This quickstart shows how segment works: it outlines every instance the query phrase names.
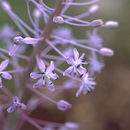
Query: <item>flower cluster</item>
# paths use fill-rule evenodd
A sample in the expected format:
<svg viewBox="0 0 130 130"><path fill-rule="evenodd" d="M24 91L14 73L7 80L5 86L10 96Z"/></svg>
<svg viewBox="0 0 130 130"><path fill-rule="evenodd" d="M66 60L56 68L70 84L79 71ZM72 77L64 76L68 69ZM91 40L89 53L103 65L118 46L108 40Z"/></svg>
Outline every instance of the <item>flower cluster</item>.
<svg viewBox="0 0 130 130"><path fill-rule="evenodd" d="M26 121L38 129L48 129L52 130L56 129L63 130L79 130L79 125L75 123L69 122L63 124L59 124L51 122L48 122L42 126L36 119L30 117L31 112L38 107L38 105L46 100L56 105L58 110L65 111L71 108L73 106L69 102L62 99L56 101L52 99L53 93L57 94L58 93L65 90L75 89L79 88L76 93L77 98L81 93L86 94L91 91L95 89L96 82L95 81L94 74L101 71L105 65L104 64L104 55L109 57L114 55L114 51L111 49L103 46L103 39L99 32L99 28L104 28L109 29L118 27L118 22L114 21L108 21L104 22L101 18L90 21L83 20L84 18L94 14L98 11L99 7L97 3L100 0L90 0L86 2L81 2L77 3L72 0L57 0L56 8L52 8L46 5L43 0L26 0L27 10L28 17L32 25L32 27L26 23L12 11L11 5L5 0L0 0L0 5L4 12L7 13L19 29L21 31L14 31L12 27L6 25L0 29L0 39L5 43L7 48L0 48L0 58L4 60L0 63L0 89L8 96L6 96L0 94L0 98L6 101L10 102L2 105L1 109L6 109L10 113L18 109L22 109L17 111L20 116L16 118L18 118ZM73 35L73 31L70 26L87 27L91 27L93 32L86 32L86 38L82 39L78 39ZM89 6L87 11L75 16L71 16L66 13L69 9L70 6ZM2 78L9 80L14 79L14 92L10 92L7 87L3 87L2 82ZM19 125L21 120L19 120L15 123L19 130L23 126ZM10 62L10 67L14 70L4 71ZM20 102L20 98L21 99L25 97L26 99L22 101L28 102L26 105ZM29 8L31 3L36 7L33 11ZM44 22L44 29L41 29L40 21ZM30 91L34 94L26 96L27 92L31 92ZM48 91L48 95L44 94L44 86L46 91ZM60 86L57 82L61 79L62 84ZM67 80L67 78L62 81L63 77L68 77L71 79ZM41 98L35 98L31 95L36 95ZM69 66L65 68L61 65L63 65L64 64ZM13 104L10 98L10 97L13 97ZM80 55L80 53L81 47L83 52ZM13 77L9 74L12 73Z"/></svg>

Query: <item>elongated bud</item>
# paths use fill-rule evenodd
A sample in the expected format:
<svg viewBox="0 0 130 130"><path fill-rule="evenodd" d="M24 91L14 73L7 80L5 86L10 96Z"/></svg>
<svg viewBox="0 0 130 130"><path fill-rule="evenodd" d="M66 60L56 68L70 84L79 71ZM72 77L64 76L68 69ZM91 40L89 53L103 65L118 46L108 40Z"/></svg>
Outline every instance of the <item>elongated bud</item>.
<svg viewBox="0 0 130 130"><path fill-rule="evenodd" d="M24 44L38 44L36 43L40 40L34 38L28 37L27 37L23 39Z"/></svg>
<svg viewBox="0 0 130 130"><path fill-rule="evenodd" d="M99 6L97 5L92 5L91 7L90 5L89 12L89 13L93 14L97 12L99 8Z"/></svg>
<svg viewBox="0 0 130 130"><path fill-rule="evenodd" d="M61 100L57 102L57 108L62 111L65 111L71 108L73 106L71 104L66 101L62 100Z"/></svg>
<svg viewBox="0 0 130 130"><path fill-rule="evenodd" d="M102 19L96 19L98 20L94 20L88 24L91 26L96 27L103 25L103 23L104 23Z"/></svg>
<svg viewBox="0 0 130 130"><path fill-rule="evenodd" d="M11 9L11 7L8 2L4 1L1 2L2 8L3 10L7 12L9 12Z"/></svg>
<svg viewBox="0 0 130 130"><path fill-rule="evenodd" d="M78 130L79 128L79 124L71 122L66 122L64 126L66 126L64 127L70 130Z"/></svg>
<svg viewBox="0 0 130 130"><path fill-rule="evenodd" d="M115 28L119 26L119 25L117 21L109 21L105 22L106 23L102 26L104 27L109 28Z"/></svg>
<svg viewBox="0 0 130 130"><path fill-rule="evenodd" d="M100 54L104 55L105 56L113 56L114 55L114 51L112 49L108 48L101 48L100 50Z"/></svg>
<svg viewBox="0 0 130 130"><path fill-rule="evenodd" d="M63 17L59 16L56 16L53 18L53 22L56 23L63 24L64 22L64 21Z"/></svg>

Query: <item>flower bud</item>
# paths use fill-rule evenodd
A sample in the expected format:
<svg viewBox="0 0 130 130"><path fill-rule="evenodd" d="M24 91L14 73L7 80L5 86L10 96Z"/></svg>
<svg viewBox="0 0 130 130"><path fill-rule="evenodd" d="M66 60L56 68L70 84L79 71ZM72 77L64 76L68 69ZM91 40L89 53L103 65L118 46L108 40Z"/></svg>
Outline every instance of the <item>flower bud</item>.
<svg viewBox="0 0 130 130"><path fill-rule="evenodd" d="M70 130L78 130L79 128L79 124L71 122L66 122L64 126Z"/></svg>
<svg viewBox="0 0 130 130"><path fill-rule="evenodd" d="M99 8L99 6L97 5L92 5L91 7L90 5L89 12L89 13L93 14L97 12Z"/></svg>
<svg viewBox="0 0 130 130"><path fill-rule="evenodd" d="M34 18L35 18L39 19L41 15L41 13L39 9L34 9L33 14Z"/></svg>
<svg viewBox="0 0 130 130"><path fill-rule="evenodd" d="M62 111L65 111L71 108L73 106L71 104L66 101L62 100L61 100L57 102L57 108Z"/></svg>
<svg viewBox="0 0 130 130"><path fill-rule="evenodd" d="M104 55L105 56L113 56L114 55L114 51L112 49L108 48L101 48L100 50L100 54Z"/></svg>
<svg viewBox="0 0 130 130"><path fill-rule="evenodd" d="M4 1L1 2L1 3L3 10L7 12L11 10L11 7L8 2Z"/></svg>
<svg viewBox="0 0 130 130"><path fill-rule="evenodd" d="M96 19L98 20L94 20L88 24L91 26L96 27L103 25L103 23L104 23L102 19Z"/></svg>
<svg viewBox="0 0 130 130"><path fill-rule="evenodd" d="M109 28L115 28L119 26L117 25L119 25L117 21L109 21L105 22L106 23L102 26L104 27Z"/></svg>
<svg viewBox="0 0 130 130"><path fill-rule="evenodd" d="M38 39L33 38L29 37L27 37L23 39L24 43L27 44L37 44L38 40Z"/></svg>
<svg viewBox="0 0 130 130"><path fill-rule="evenodd" d="M14 37L14 44L19 45L23 43L23 38L20 36L16 36L18 37Z"/></svg>
<svg viewBox="0 0 130 130"><path fill-rule="evenodd" d="M59 16L56 16L53 18L53 22L56 23L63 24L64 22L64 21L63 17Z"/></svg>

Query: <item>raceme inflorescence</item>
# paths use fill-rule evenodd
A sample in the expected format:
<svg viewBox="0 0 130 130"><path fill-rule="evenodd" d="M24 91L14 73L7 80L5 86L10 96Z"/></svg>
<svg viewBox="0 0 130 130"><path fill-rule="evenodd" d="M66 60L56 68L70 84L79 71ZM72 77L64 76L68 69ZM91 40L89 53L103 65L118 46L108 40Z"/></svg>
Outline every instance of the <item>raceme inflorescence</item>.
<svg viewBox="0 0 130 130"><path fill-rule="evenodd" d="M110 48L104 47L104 42L102 37L99 32L99 28L109 29L118 27L118 22L109 20L105 22L101 19L96 19L89 21L84 20L85 18L95 14L99 9L99 5L96 3L100 0L91 0L83 2L76 2L73 0L57 0L54 8L47 6L48 3L43 0L25 0L27 11L28 17L30 21L31 25L28 24L21 19L17 14L13 12L13 8L11 6L8 2L4 0L0 0L0 5L2 9L13 21L17 27L18 27L19 31L14 31L14 29L8 25L3 26L0 30L0 38L2 42L7 44L2 48L0 48L0 57L2 60L0 66L0 89L5 94L0 94L1 114L5 115L1 110L6 110L8 114L6 114L8 124L8 115L14 112L19 113L16 115L18 120L15 122L15 126L12 127L17 130L21 128L25 121L26 121L38 129L51 130L79 130L79 124L71 122L62 123L58 123L52 122L36 119L30 116L34 109L36 109L39 105L45 101L48 101L56 105L58 110L65 111L72 108L72 104L65 100L61 99L58 102L52 99L55 95L65 90L76 89L77 91L75 95L78 97L82 94L86 94L90 92L95 89L96 83L94 75L101 72L104 67L104 57L108 56L109 57L114 55L114 51ZM84 28L90 27L92 31L86 31L86 38L80 39L74 37L72 29L73 27ZM74 16L68 15L67 11L72 7L82 7L87 6L88 10L80 14ZM4 84L3 80L12 80L14 83L13 91L10 91ZM30 7L31 4L36 7L32 10ZM82 54L78 51L82 48ZM8 66L10 66L11 70L8 70ZM64 81L63 77L68 77ZM27 94L31 92L34 94ZM42 21L43 25L40 25ZM47 91L50 94L46 94Z"/></svg>

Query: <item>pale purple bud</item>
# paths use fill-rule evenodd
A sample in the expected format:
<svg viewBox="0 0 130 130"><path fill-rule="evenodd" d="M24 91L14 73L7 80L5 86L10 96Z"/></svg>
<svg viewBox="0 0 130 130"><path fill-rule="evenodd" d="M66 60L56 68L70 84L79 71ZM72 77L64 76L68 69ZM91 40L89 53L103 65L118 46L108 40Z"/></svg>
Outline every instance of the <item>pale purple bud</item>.
<svg viewBox="0 0 130 130"><path fill-rule="evenodd" d="M37 44L39 40L34 38L28 37L27 37L23 39L24 44Z"/></svg>
<svg viewBox="0 0 130 130"><path fill-rule="evenodd" d="M14 44L19 45L24 43L23 38L21 36L17 36L15 37L14 38Z"/></svg>
<svg viewBox="0 0 130 130"><path fill-rule="evenodd" d="M78 130L79 128L79 124L71 122L66 122L64 126L68 129L71 130Z"/></svg>
<svg viewBox="0 0 130 130"><path fill-rule="evenodd" d="M59 16L56 16L53 18L53 22L56 23L63 24L64 22L64 21L63 17Z"/></svg>
<svg viewBox="0 0 130 130"><path fill-rule="evenodd" d="M39 9L34 9L33 14L34 18L39 19L41 15L41 13Z"/></svg>
<svg viewBox="0 0 130 130"><path fill-rule="evenodd" d="M9 60L8 59L3 61L2 61L0 65L0 71L2 71L8 66Z"/></svg>
<svg viewBox="0 0 130 130"><path fill-rule="evenodd" d="M99 8L99 6L97 5L92 5L91 7L90 5L89 11L92 15L93 14L97 12Z"/></svg>
<svg viewBox="0 0 130 130"><path fill-rule="evenodd" d="M113 56L114 55L114 51L112 49L108 48L102 48L99 50L100 54L101 54L105 56Z"/></svg>
<svg viewBox="0 0 130 130"><path fill-rule="evenodd" d="M7 72L2 72L2 75L1 76L6 79L11 80L12 78L12 76Z"/></svg>
<svg viewBox="0 0 130 130"><path fill-rule="evenodd" d="M97 27L103 25L103 23L104 23L102 19L96 19L98 20L94 20L89 23L89 26Z"/></svg>
<svg viewBox="0 0 130 130"><path fill-rule="evenodd" d="M28 102L27 107L28 105L31 110L32 110L36 108L39 102L39 99L37 98L31 98Z"/></svg>
<svg viewBox="0 0 130 130"><path fill-rule="evenodd" d="M2 1L1 4L4 11L9 12L11 9L11 7L8 2L4 1Z"/></svg>
<svg viewBox="0 0 130 130"><path fill-rule="evenodd" d="M109 21L105 22L106 23L102 26L104 27L109 28L115 28L119 26L119 23L116 21Z"/></svg>
<svg viewBox="0 0 130 130"><path fill-rule="evenodd" d="M57 102L57 108L62 111L65 111L71 108L73 106L71 104L66 101L62 100L61 100Z"/></svg>

